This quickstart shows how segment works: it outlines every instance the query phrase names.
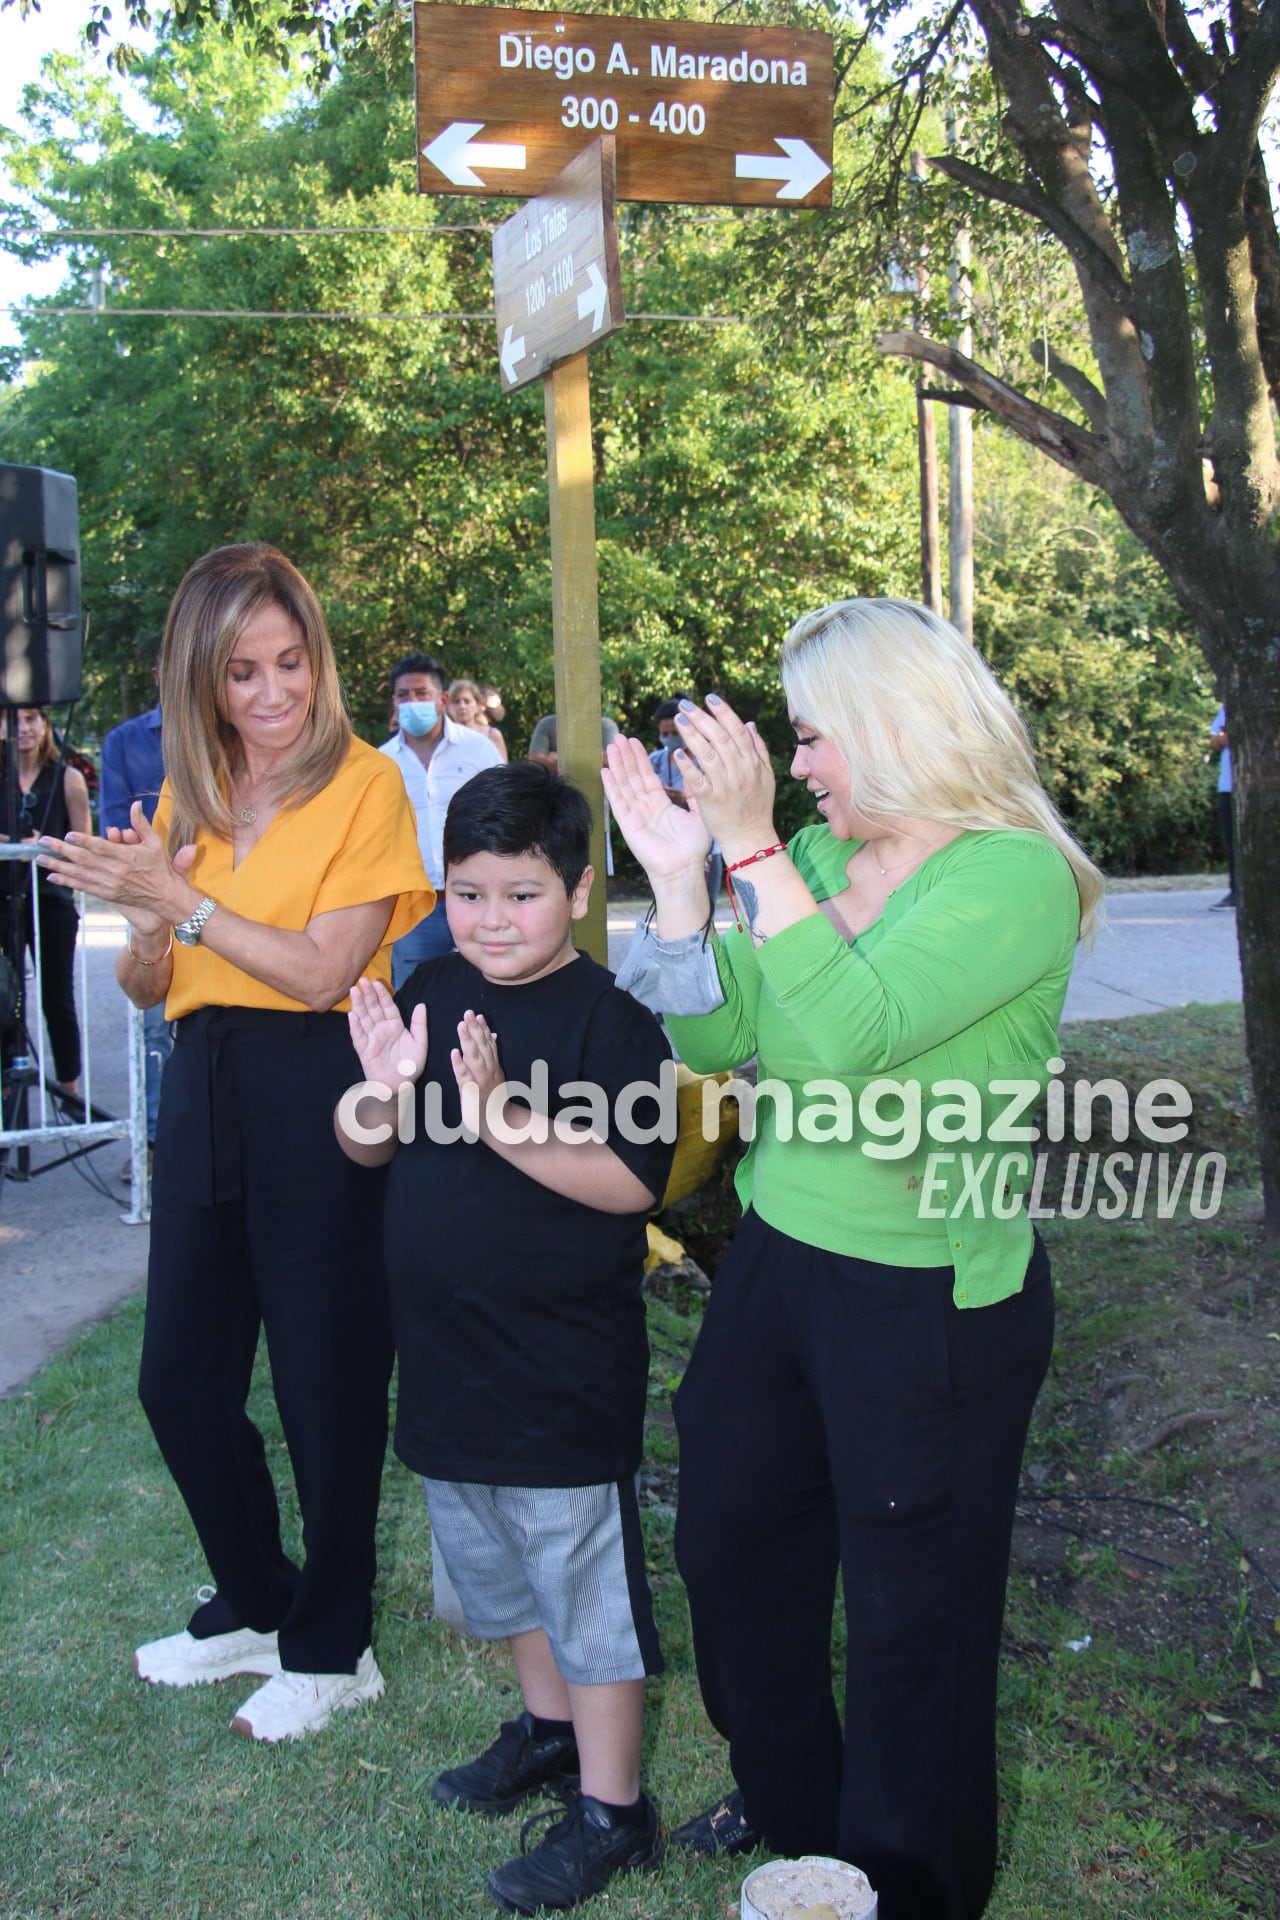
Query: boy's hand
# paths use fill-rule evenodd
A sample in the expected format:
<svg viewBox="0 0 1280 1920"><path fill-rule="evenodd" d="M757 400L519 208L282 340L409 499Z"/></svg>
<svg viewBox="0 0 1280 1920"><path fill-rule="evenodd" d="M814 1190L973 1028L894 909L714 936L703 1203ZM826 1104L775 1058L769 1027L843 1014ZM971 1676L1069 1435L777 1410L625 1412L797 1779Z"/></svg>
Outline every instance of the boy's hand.
<svg viewBox="0 0 1280 1920"><path fill-rule="evenodd" d="M402 1084L416 1082L425 1067L428 1052L427 1009L422 1003L415 1007L407 1030L392 997L383 983L362 978L351 987L348 1020L352 1042L368 1080L384 1083L395 1093Z"/></svg>
<svg viewBox="0 0 1280 1920"><path fill-rule="evenodd" d="M495 1036L484 1017L468 1010L458 1026L459 1046L451 1052L451 1061L460 1092L465 1093L467 1086L476 1086L481 1110L485 1109L490 1093L505 1082Z"/></svg>

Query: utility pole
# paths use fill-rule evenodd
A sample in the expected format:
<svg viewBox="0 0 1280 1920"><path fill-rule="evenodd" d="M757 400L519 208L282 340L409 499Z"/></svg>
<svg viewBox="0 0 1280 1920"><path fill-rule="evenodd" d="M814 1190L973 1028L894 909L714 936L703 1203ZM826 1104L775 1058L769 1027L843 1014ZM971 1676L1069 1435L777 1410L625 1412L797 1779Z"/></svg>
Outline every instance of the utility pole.
<svg viewBox="0 0 1280 1920"><path fill-rule="evenodd" d="M949 406L949 549L950 571L949 616L952 624L972 642L974 585L972 413L968 406ZM969 322L971 299L969 228L965 224L957 232L949 275L949 301L952 314L960 323L952 344L970 359L973 351L972 327ZM954 108L947 109L947 147L955 151L957 134Z"/></svg>
<svg viewBox="0 0 1280 1920"><path fill-rule="evenodd" d="M940 539L939 478L936 427L932 401L926 397L925 383L923 377L916 382L916 398L920 505L921 597L923 604L940 615L943 610L941 574Z"/></svg>

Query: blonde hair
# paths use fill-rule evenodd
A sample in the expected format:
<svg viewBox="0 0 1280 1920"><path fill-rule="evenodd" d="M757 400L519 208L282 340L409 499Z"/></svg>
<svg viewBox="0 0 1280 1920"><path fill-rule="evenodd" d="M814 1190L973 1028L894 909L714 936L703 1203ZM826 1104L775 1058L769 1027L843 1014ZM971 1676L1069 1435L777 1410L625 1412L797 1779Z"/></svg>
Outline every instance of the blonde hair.
<svg viewBox="0 0 1280 1920"><path fill-rule="evenodd" d="M1079 898L1081 938L1089 939L1099 925L1104 879L1067 829L1041 783L1027 729L979 654L954 627L920 604L898 599L850 599L808 613L795 623L783 643L780 660L782 681L793 715L815 726L838 747L848 767L857 809L872 819L917 818L966 831L1013 830L1038 833L1060 850L1072 870Z"/></svg>
<svg viewBox="0 0 1280 1920"><path fill-rule="evenodd" d="M288 559L266 543L242 543L213 550L194 563L179 586L170 607L161 648L160 697L164 720L164 764L174 803L168 843L171 853L203 830L225 840L234 828L228 799L232 780L243 766L243 751L238 734L227 718L225 684L228 664L247 625L264 607L278 606L297 625L311 672L311 704L307 728L294 752L272 781L279 806L300 806L328 785L349 750L351 735L326 622L312 589Z"/></svg>

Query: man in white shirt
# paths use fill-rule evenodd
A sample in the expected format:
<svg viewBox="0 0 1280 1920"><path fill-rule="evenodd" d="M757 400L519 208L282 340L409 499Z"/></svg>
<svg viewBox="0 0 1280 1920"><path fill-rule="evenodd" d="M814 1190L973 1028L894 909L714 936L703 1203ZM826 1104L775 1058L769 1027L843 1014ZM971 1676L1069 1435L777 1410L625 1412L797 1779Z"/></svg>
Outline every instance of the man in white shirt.
<svg viewBox="0 0 1280 1920"><path fill-rule="evenodd" d="M447 719L444 691L445 677L440 663L429 655L409 653L392 667L390 678L398 730L380 749L398 764L416 814L419 845L426 871L439 896L434 910L392 948L393 984L397 989L418 963L450 950L453 944L447 923L443 894L444 871L442 848L444 821L450 799L459 787L485 767L502 764L498 751L485 735Z"/></svg>

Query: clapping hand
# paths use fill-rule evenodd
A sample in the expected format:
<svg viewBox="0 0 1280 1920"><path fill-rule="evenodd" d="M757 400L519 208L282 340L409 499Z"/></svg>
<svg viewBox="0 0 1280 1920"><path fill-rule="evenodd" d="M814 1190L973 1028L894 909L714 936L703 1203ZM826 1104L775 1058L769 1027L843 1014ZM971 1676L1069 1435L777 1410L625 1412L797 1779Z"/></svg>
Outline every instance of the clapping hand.
<svg viewBox="0 0 1280 1920"><path fill-rule="evenodd" d="M712 841L695 805L674 805L650 762L642 742L621 737L609 744L603 785L612 813L629 847L652 880L668 879L689 871L700 878Z"/></svg>
<svg viewBox="0 0 1280 1920"><path fill-rule="evenodd" d="M39 865L47 870L54 884L72 890L81 890L122 909L136 930L152 933L187 917L194 904L188 875L197 853L196 845L183 846L170 858L165 843L147 820L139 801L131 809L131 827L108 830L105 838L70 831L63 839L42 835Z"/></svg>
<svg viewBox="0 0 1280 1920"><path fill-rule="evenodd" d="M425 1067L428 1052L427 1009L421 1002L414 1009L407 1029L392 997L384 983L362 978L351 987L348 1021L352 1042L367 1079L388 1086L394 1094L401 1085L416 1082Z"/></svg>
<svg viewBox="0 0 1280 1920"><path fill-rule="evenodd" d="M690 800L729 861L777 841L773 817L776 781L768 750L753 722L744 723L721 696L709 695L705 709L684 702L676 716L683 743L680 762Z"/></svg>
<svg viewBox="0 0 1280 1920"><path fill-rule="evenodd" d="M497 1045L497 1036L490 1028L484 1016L468 1010L457 1026L459 1045L451 1052L451 1062L460 1092L464 1097L464 1115L466 1111L465 1098L468 1087L474 1086L477 1090L481 1112L485 1110L489 1095L505 1082Z"/></svg>

